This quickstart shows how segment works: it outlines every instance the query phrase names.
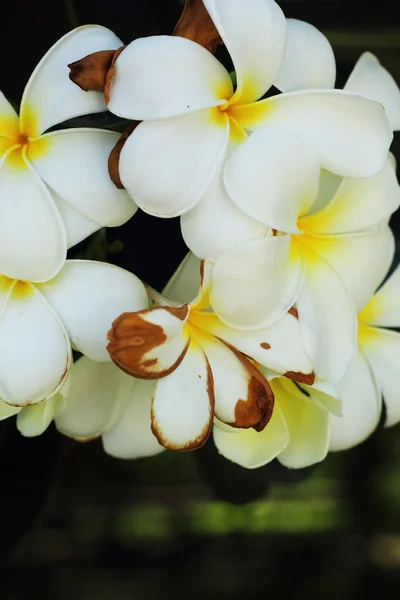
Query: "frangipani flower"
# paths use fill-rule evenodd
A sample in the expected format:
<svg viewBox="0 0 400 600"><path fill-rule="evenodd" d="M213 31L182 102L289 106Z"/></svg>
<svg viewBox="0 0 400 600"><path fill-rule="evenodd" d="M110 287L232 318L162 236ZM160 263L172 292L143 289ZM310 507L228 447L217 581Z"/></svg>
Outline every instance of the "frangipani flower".
<svg viewBox="0 0 400 600"><path fill-rule="evenodd" d="M110 324L121 312L128 310L139 310L147 306L147 295L143 285L135 275L109 264L90 261L67 261L56 277L44 283L13 280L5 276L0 276L0 398L11 406L24 406L39 403L54 396L65 384L71 364L71 342L73 347L95 361L110 361L106 350L107 334Z"/></svg>
<svg viewBox="0 0 400 600"><path fill-rule="evenodd" d="M385 426L388 427L400 422L400 385L399 381L400 363L400 333L389 328L400 328L400 266L394 272L366 305L358 304L358 353L340 387L343 403L343 415L340 420L332 416L330 450L342 450L353 446L364 440L375 430L381 417L382 397L385 405ZM374 280L380 283L384 276L382 270Z"/></svg>
<svg viewBox="0 0 400 600"><path fill-rule="evenodd" d="M85 93L69 80L67 63L81 56L107 47L116 48L121 45L120 40L110 31L101 27L91 26L76 29L57 42L44 57L34 71L26 87L22 98L19 117L4 96L0 92L0 272L9 277L30 281L47 281L59 271L65 260L67 249L101 227L122 224L134 214L136 207L125 192L116 189L109 178L107 167L108 156L118 137L116 133L95 129L80 128L44 133L51 127L72 117L107 110L102 96L94 92Z"/></svg>
<svg viewBox="0 0 400 600"><path fill-rule="evenodd" d="M330 437L330 414L337 415L336 419L340 422L341 404L338 393L333 387L326 383L316 381L313 386L299 385L283 377L270 380L275 398L274 412L268 425L261 433L252 429L240 430L222 426L216 421L213 430L214 442L222 455L246 468L256 468L266 464L275 458L285 466L292 468L303 468L323 460L328 453Z"/></svg>
<svg viewBox="0 0 400 600"><path fill-rule="evenodd" d="M265 128L267 137L272 126L269 147L278 145L278 152L269 156L272 171L284 171L293 159L292 147L285 142L293 131L301 140L306 153L296 152L294 158L300 172L308 169L308 145L314 150L324 167L345 176L371 176L383 166L392 136L387 118L381 105L353 93L330 89L334 84L335 66L331 48L323 35L313 29L309 37L303 35L305 24L293 20L288 29L282 11L273 0L204 0L204 4L228 50L234 63L237 85L235 90L228 72L205 48L185 38L160 36L137 39L127 46L116 59L109 94L108 108L115 114L129 119L143 121L126 141L120 155L119 172L122 183L141 208L151 214L168 217L185 213L201 199L224 159L229 140L241 143L247 136L246 132ZM260 100L275 82L287 93ZM314 90L291 91L299 87L300 81L304 88L313 83ZM307 45L305 51L293 52L299 43ZM319 68L314 68L308 60L309 55ZM291 50L285 55L286 44Z"/></svg>
<svg viewBox="0 0 400 600"><path fill-rule="evenodd" d="M181 305L175 305L156 293L151 294L162 305L149 310L121 315L114 323L109 335L108 349L115 363L129 374L142 379L158 379L152 405L152 430L161 444L169 449L191 450L202 446L210 433L214 416L232 426L262 430L270 419L273 407L273 395L266 379L257 369L248 357L276 372L301 381L312 382L314 378L312 366L303 349L296 315L288 314L271 327L246 333L225 326L209 308L208 298L209 284L209 265L205 264L202 270L201 290L195 301Z"/></svg>

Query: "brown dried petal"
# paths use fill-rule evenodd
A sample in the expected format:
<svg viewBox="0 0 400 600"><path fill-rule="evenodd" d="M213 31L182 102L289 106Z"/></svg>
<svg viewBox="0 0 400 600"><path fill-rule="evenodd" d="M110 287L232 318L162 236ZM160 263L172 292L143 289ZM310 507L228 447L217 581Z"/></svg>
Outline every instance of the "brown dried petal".
<svg viewBox="0 0 400 600"><path fill-rule="evenodd" d="M120 154L128 138L140 122L141 121L134 121L129 126L122 134L111 152L109 156L108 163L108 169L110 178L114 184L118 189L124 189L124 186L120 178L119 169L119 162Z"/></svg>
<svg viewBox="0 0 400 600"><path fill-rule="evenodd" d="M214 54L218 45L223 43L219 34L202 1L203 0L187 0L180 18L172 35L183 37L191 40L201 45Z"/></svg>
<svg viewBox="0 0 400 600"><path fill-rule="evenodd" d="M94 91L103 92L105 85L107 73L112 63L116 50L104 50L87 55L83 58L68 65L70 69L69 79L84 91Z"/></svg>

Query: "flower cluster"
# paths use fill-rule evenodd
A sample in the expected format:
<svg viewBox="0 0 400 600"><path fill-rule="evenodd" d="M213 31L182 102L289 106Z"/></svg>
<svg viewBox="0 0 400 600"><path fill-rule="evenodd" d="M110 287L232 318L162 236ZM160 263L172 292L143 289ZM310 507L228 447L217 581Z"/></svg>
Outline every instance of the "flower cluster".
<svg viewBox="0 0 400 600"><path fill-rule="evenodd" d="M259 467L276 458L286 467L301 468L323 460L328 452L355 446L371 434L380 422L384 399L386 426L400 421L400 334L392 329L400 327L400 268L387 279L394 255L394 238L388 222L400 203L395 161L389 151L394 131L400 129L400 90L391 76L370 52L362 55L343 89L335 89L336 67L332 48L324 35L308 23L286 18L274 0L189 0L173 35L142 38L125 45L110 31L96 25L78 28L61 39L40 62L24 90L19 117L4 97L0 97L0 289L2 306L0 316L0 419L17 414L17 427L24 436L40 435L54 419L59 432L82 441L101 436L106 453L127 459L157 454L165 448L183 451L199 449L211 435L220 454L247 468ZM68 249L102 227L119 225L131 219L137 208L160 218L180 217L182 235L190 252L161 295L130 273L108 264L85 260L65 260ZM123 135L91 128L48 130L73 117L106 110L133 123ZM214 56L219 44L225 44L235 69L231 74ZM73 364L72 349L84 355Z"/></svg>

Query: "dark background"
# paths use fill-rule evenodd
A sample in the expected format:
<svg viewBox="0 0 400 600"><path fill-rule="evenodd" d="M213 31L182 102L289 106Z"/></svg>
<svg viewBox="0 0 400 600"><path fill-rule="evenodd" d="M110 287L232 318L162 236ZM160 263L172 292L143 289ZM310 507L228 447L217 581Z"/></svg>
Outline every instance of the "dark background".
<svg viewBox="0 0 400 600"><path fill-rule="evenodd" d="M276 463L249 472L218 457L210 441L203 450L191 454L165 453L155 458L136 461L118 461L103 454L100 441L80 445L57 434L52 428L37 440L24 439L17 433L13 419L0 424L0 564L0 597L8 600L56 598L62 600L151 600L160 598L259 599L261 594L295 595L299 599L352 599L398 598L400 593L400 425L389 430L380 429L365 443L349 452L330 455L321 465L302 471L288 471ZM183 6L178 0L22 0L2 6L0 25L0 88L16 106L31 71L48 48L69 29L85 23L98 23L113 29L125 43L139 36L171 33ZM287 16L305 19L325 31L334 47L338 65L338 87L342 86L359 55L367 49L375 53L400 84L400 10L399 1L289 0L281 2ZM160 290L185 254L177 220L161 221L139 213L127 225L96 236L73 250L71 256L86 255L123 265ZM101 115L84 124L124 127L108 115ZM392 150L400 161L400 139L397 133ZM397 236L400 225L398 216L391 220Z"/></svg>

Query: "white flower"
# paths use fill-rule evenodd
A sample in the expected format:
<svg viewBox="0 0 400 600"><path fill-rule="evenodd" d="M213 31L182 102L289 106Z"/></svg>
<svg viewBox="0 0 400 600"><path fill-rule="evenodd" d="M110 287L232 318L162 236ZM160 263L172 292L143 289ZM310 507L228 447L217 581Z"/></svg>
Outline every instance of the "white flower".
<svg viewBox="0 0 400 600"><path fill-rule="evenodd" d="M10 277L30 281L47 281L59 271L65 260L67 249L101 227L122 224L134 214L136 207L125 192L116 189L109 178L107 167L108 155L118 139L118 134L104 130L82 128L43 133L60 122L77 116L106 110L102 95L95 92L85 93L69 80L67 64L81 56L105 48L116 48L122 44L112 32L101 27L90 26L76 29L59 40L44 57L36 68L27 84L22 98L19 117L4 96L0 92L0 272Z"/></svg>
<svg viewBox="0 0 400 600"><path fill-rule="evenodd" d="M313 367L304 352L296 316L289 313L271 327L245 333L225 326L209 308L208 296L209 286L209 265L205 264L202 270L201 292L194 301L181 305L171 303L153 291L153 297L162 305L148 310L122 315L113 323L108 349L115 363L133 376L145 379L158 379L152 403L152 428L160 443L170 449L189 450L197 448L204 444L210 432L214 417L235 427L263 429L270 418L273 406L273 395L266 379L257 369L248 357L276 372L301 381L314 382ZM182 279L192 276L183 264L176 279ZM175 280L173 296L181 283Z"/></svg>
<svg viewBox="0 0 400 600"><path fill-rule="evenodd" d="M151 214L168 217L185 213L201 199L222 162L229 142L236 143L243 141L249 131L265 128L268 147L276 148L277 152L269 156L271 170L282 174L294 159L300 172L309 168L307 147L312 148L324 167L345 176L369 177L383 166L392 137L390 125L381 105L354 93L330 89L334 86L335 67L332 51L325 37L309 26L310 34L304 35L305 24L292 20L288 29L282 11L273 0L203 0L205 5L233 60L237 82L236 91L226 69L204 47L184 38L164 36L149 37L133 41L117 58L110 89L109 111L126 118L143 121L125 143L120 156L119 173L125 187L142 209ZM275 82L287 93L260 100ZM293 154L290 141L292 135L298 136L305 151ZM303 88L312 85L314 89L296 91L301 83Z"/></svg>
<svg viewBox="0 0 400 600"><path fill-rule="evenodd" d="M312 386L299 385L281 376L270 381L275 397L275 404L272 417L267 426L263 431L233 429L216 422L213 431L214 442L222 455L246 468L256 468L266 464L275 458L285 466L291 468L303 468L322 461L328 453L330 436L330 415L334 414L339 422L341 413L341 403L337 390L327 383L317 382Z"/></svg>
<svg viewBox="0 0 400 600"><path fill-rule="evenodd" d="M65 384L71 364L71 345L94 361L110 361L106 350L107 332L111 323L121 312L141 309L147 306L147 296L143 284L132 274L110 264L75 260L67 261L57 276L45 283L34 283L10 279L4 276L0 276L0 398L6 403L13 406L25 406L41 402L54 396Z"/></svg>

